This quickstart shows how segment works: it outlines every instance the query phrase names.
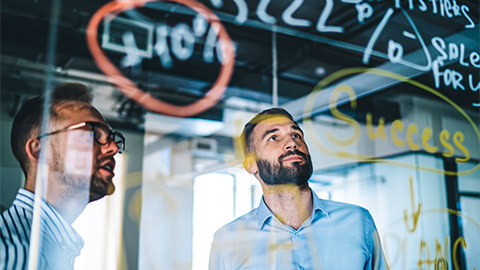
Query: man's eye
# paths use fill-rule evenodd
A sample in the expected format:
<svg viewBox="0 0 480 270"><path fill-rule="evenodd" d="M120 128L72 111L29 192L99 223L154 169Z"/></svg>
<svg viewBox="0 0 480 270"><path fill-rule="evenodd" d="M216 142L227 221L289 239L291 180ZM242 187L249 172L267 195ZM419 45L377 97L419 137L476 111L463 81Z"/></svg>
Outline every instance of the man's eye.
<svg viewBox="0 0 480 270"><path fill-rule="evenodd" d="M293 133L292 138L297 139L301 138L301 135L299 134L294 134Z"/></svg>
<svg viewBox="0 0 480 270"><path fill-rule="evenodd" d="M277 139L277 137L275 136L271 136L273 137L268 138L268 141L276 141Z"/></svg>

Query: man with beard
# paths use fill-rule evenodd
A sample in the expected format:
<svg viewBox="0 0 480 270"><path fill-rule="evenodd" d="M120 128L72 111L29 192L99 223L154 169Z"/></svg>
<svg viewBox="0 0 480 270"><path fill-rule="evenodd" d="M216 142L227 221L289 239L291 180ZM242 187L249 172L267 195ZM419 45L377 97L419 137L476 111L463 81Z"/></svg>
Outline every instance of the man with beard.
<svg viewBox="0 0 480 270"><path fill-rule="evenodd" d="M229 223L216 232L212 246L210 258L210 269L344 269L348 270L363 269L387 269L374 221L368 211L357 206L319 199L309 187L307 182L312 173L312 163L302 130L287 111L280 108L273 108L260 113L246 124L242 134L245 154L244 167L259 180L263 191L263 197L259 207Z"/></svg>
<svg viewBox="0 0 480 270"><path fill-rule="evenodd" d="M112 181L115 164L114 155L124 150L125 139L122 134L113 131L98 110L91 105L91 95L83 84L65 84L54 89L49 110L50 118L47 127L47 132L41 135L42 115L44 104L44 97L36 97L25 102L13 121L11 136L11 144L12 150L25 175L25 186L20 189L12 206L1 214L0 225L0 269L44 269L73 269L74 260L83 246L83 241L71 225L88 203L113 193L114 187ZM34 199L39 211L39 219L34 219ZM38 241L35 240L35 235L39 235Z"/></svg>

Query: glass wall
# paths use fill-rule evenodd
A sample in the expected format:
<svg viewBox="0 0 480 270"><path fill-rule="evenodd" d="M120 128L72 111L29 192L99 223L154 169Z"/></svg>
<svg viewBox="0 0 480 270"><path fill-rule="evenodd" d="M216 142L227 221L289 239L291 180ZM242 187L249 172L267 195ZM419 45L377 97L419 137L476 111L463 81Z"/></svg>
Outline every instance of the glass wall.
<svg viewBox="0 0 480 270"><path fill-rule="evenodd" d="M17 266L33 269L48 267L50 259L65 256L60 261L79 269L207 269L214 233L224 225L258 207L262 200L263 190L259 181L244 169L241 133L245 123L266 108L281 107L290 112L303 131L313 164L309 185L319 198L358 205L367 209L374 219L390 269L480 269L480 53L479 2L475 0L368 0L258 0L168 0L83 1L63 0L41 1L1 1L1 167L0 204L2 211L0 259L7 270ZM82 83L92 99L90 103L103 117L81 106L57 104L51 109L30 109L31 120L19 119L24 131L12 130L15 117L29 111L21 106L34 96L44 96L39 104L49 104L57 98L54 88L65 83ZM29 197L27 205L17 203L17 207L24 207L29 214L9 217L17 195ZM121 142L113 130L120 131L125 139L125 152L119 155L112 141ZM56 236L64 240L60 243L75 247L66 255L57 252ZM7 246L16 231L24 242L15 248ZM51 216L60 216L50 228ZM26 175L14 155L19 156Z"/></svg>

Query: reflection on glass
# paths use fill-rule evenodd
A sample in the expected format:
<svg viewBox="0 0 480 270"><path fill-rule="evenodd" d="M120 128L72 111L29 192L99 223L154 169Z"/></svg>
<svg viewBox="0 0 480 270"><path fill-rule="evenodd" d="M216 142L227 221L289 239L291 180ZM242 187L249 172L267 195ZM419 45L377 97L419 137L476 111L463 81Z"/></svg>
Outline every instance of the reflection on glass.
<svg viewBox="0 0 480 270"><path fill-rule="evenodd" d="M207 269L214 232L230 221L259 206L263 193L258 181L243 168L238 137L245 123L255 114L277 102L291 113L304 131L314 166L311 187L320 198L359 205L367 209L374 219L391 269L480 269L480 114L480 86L479 1L242 1L116 1L100 4L94 1L35 1L2 1L1 71L0 128L1 135L0 184L0 269L25 268L29 259L38 258L39 270L56 263L82 269ZM58 96L69 97L71 90L84 83L81 104L62 103L49 110L43 110L25 101L66 82L74 84L63 89ZM29 144L18 131L11 131L16 114L28 109L36 120L20 118L18 122L34 129ZM36 183L46 179L37 198L40 219L32 220ZM5 248L16 235L20 235L13 248ZM41 132L41 119L48 115L50 119ZM45 153L46 162L39 165L40 152ZM128 156L112 156L125 151Z"/></svg>

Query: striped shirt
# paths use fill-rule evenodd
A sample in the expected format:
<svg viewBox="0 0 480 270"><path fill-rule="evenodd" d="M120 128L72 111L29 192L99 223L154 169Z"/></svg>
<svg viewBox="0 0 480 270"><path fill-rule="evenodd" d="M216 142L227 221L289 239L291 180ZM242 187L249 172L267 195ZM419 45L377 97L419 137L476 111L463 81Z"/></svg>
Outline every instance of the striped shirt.
<svg viewBox="0 0 480 270"><path fill-rule="evenodd" d="M26 269L28 265L28 259L29 243L33 213L34 195L33 193L24 189L20 189L12 206L1 214L0 223L0 269ZM50 204L42 199L41 206L40 241L38 265L38 269L73 269L74 258L79 255L80 251L83 246L83 240L73 228Z"/></svg>

